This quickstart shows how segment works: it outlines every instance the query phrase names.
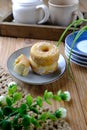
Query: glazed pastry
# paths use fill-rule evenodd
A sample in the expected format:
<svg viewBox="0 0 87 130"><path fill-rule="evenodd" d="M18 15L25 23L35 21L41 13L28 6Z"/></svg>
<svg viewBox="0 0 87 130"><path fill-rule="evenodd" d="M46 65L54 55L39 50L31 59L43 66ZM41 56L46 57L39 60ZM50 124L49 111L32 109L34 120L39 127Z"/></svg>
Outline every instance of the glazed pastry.
<svg viewBox="0 0 87 130"><path fill-rule="evenodd" d="M35 44L31 47L30 54L30 59L29 57L31 67L34 72L36 72L36 73L41 75L46 74L52 73L57 70L58 66L59 51L58 50L57 46L51 43L47 42L39 42Z"/></svg>

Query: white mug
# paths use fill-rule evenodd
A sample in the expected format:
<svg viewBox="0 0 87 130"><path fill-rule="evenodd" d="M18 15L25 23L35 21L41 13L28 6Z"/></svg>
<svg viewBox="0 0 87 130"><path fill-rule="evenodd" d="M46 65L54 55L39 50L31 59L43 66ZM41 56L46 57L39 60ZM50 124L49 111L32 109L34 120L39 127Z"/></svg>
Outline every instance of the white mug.
<svg viewBox="0 0 87 130"><path fill-rule="evenodd" d="M79 0L49 0L48 4L49 4L50 19L50 21L49 19L50 23L61 26L67 26L72 22L78 18L76 17L81 18L83 18L83 16L79 9Z"/></svg>
<svg viewBox="0 0 87 130"><path fill-rule="evenodd" d="M27 24L41 24L46 22L49 18L49 11L48 7L44 4L43 0L12 0L12 9L14 21L15 22Z"/></svg>

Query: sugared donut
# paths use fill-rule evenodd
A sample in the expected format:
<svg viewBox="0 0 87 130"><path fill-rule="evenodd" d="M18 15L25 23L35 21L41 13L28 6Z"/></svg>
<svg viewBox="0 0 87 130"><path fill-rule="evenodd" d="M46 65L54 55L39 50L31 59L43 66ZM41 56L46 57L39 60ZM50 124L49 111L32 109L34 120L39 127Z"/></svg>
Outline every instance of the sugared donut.
<svg viewBox="0 0 87 130"><path fill-rule="evenodd" d="M54 44L47 42L37 42L39 43L34 44L31 49L30 54L31 57L34 62L40 65L44 66L53 64L54 62L58 60L58 55L59 57L58 53L58 49Z"/></svg>
<svg viewBox="0 0 87 130"><path fill-rule="evenodd" d="M32 69L32 70L38 74L43 75L44 74L48 74L53 72L57 70L58 66L58 62L54 62L52 65L48 65L44 66L39 65L33 61L31 57L30 58L30 62Z"/></svg>
<svg viewBox="0 0 87 130"><path fill-rule="evenodd" d="M48 42L39 42L35 44L31 47L30 54L30 58L29 58L31 66L34 72L38 73L39 74L46 74L54 72L58 67L58 62L59 52L57 47L55 47L57 46L53 44Z"/></svg>

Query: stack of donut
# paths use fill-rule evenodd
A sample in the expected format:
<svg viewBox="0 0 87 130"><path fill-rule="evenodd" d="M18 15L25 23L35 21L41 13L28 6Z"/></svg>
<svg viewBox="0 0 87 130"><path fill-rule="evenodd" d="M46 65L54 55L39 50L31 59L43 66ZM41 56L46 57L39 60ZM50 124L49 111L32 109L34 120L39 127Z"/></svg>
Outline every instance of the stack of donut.
<svg viewBox="0 0 87 130"><path fill-rule="evenodd" d="M29 59L32 70L36 73L41 75L46 74L52 73L57 70L58 66L58 62L59 54L58 47L57 49L56 45L53 44L48 42L39 42L35 44L31 47L30 53L30 57Z"/></svg>

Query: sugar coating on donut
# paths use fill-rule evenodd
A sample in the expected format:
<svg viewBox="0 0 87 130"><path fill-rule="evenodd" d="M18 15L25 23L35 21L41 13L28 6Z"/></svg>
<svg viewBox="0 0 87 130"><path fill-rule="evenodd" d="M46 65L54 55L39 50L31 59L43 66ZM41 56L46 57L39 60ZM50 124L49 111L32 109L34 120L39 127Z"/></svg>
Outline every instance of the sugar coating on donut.
<svg viewBox="0 0 87 130"><path fill-rule="evenodd" d="M33 61L31 57L30 58L30 62L32 69L32 70L38 74L43 75L44 74L48 74L53 72L57 70L58 66L58 62L54 62L52 65L48 65L44 66L39 65Z"/></svg>
<svg viewBox="0 0 87 130"><path fill-rule="evenodd" d="M39 42L35 44L31 47L30 55L34 61L38 64L43 66L47 65L51 65L52 64L56 61L57 61L59 56L59 52L57 46L51 43L47 42Z"/></svg>
<svg viewBox="0 0 87 130"><path fill-rule="evenodd" d="M51 43L47 42L39 42L35 44L31 47L30 54L30 59L29 57L31 68L32 66L33 71L39 74L46 74L51 73L57 70L58 66L59 51L58 50L57 46Z"/></svg>

